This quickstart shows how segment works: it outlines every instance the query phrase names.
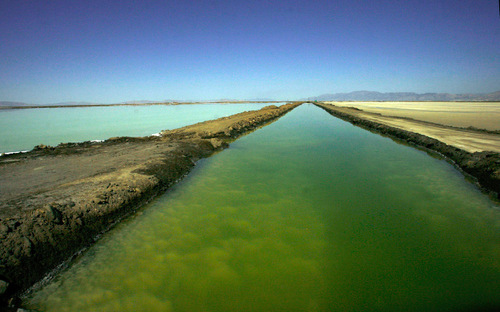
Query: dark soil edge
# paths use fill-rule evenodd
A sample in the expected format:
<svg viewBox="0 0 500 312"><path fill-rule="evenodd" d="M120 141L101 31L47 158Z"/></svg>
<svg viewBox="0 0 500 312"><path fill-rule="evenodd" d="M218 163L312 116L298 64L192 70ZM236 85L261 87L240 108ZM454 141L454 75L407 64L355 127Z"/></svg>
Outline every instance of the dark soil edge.
<svg viewBox="0 0 500 312"><path fill-rule="evenodd" d="M423 149L437 153L454 165L460 170L475 179L479 187L497 201L500 201L500 154L495 152L489 151L471 153L455 147L446 144L438 140L419 134L363 119L358 117L335 109L335 106L316 103L316 105L332 115L350 123L365 129L397 140L401 140L411 145L423 148Z"/></svg>
<svg viewBox="0 0 500 312"><path fill-rule="evenodd" d="M63 263L76 256L83 249L89 247L121 220L132 214L156 197L162 194L173 185L187 175L199 160L207 157L229 146L227 142L231 142L244 135L273 122L302 103L288 105L283 105L256 118L237 123L223 134L217 133L209 138L204 132L203 137L185 137L173 138L182 145L174 154L165 156L160 162L155 162L136 172L152 178L133 189L125 189L119 185L111 185L96 196L96 200L88 203L83 211L70 209L74 203L66 202L50 204L43 210L39 209L13 219L0 222L0 238L6 242L11 242L11 248L0 253L0 282L8 282L7 291L0 295L0 311L14 311L21 303L19 295ZM88 143L64 144L55 148L51 147L33 150L29 154L71 154L87 147ZM118 144L122 141L147 140L158 140L152 136L151 138L115 138L103 144Z"/></svg>

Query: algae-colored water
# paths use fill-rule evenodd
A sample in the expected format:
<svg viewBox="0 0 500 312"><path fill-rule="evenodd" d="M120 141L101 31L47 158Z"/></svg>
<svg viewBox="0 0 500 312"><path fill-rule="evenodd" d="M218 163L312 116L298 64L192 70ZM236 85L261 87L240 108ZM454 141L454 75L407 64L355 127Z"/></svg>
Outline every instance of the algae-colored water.
<svg viewBox="0 0 500 312"><path fill-rule="evenodd" d="M453 311L500 305L500 220L497 206L470 184L451 166L422 152L358 128L332 117L313 105L302 105L276 122L238 140L227 150L201 162L186 179L134 217L116 227L57 278L29 298L29 306L44 311Z"/></svg>

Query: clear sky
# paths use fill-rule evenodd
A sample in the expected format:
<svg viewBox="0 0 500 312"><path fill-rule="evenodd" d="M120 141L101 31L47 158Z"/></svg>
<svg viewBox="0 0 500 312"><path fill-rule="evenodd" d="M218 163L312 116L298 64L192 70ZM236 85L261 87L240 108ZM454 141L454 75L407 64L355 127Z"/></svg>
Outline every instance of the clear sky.
<svg viewBox="0 0 500 312"><path fill-rule="evenodd" d="M329 93L369 90L384 92L416 92L485 93L500 90L500 21L498 0L326 0L322 1L224 0L195 1L191 0L157 1L139 0L80 0L0 0L0 100L34 103L52 103L70 101L86 101L98 103L114 103L131 100L202 100L226 98L247 99L256 98L295 99Z"/></svg>

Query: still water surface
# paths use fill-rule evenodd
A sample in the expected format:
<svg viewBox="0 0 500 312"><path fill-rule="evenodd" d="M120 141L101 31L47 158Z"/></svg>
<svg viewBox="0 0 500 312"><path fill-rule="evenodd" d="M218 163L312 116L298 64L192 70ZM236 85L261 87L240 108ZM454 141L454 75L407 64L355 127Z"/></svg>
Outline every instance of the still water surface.
<svg viewBox="0 0 500 312"><path fill-rule="evenodd" d="M147 207L143 212L116 227L57 278L30 298L31 307L46 311L450 311L500 303L500 220L497 206L470 184L451 166L422 152L358 128L332 117L313 105L302 105L276 122L238 140L227 150L201 162L185 180Z"/></svg>
<svg viewBox="0 0 500 312"><path fill-rule="evenodd" d="M0 110L0 153L30 150L35 146L41 144L54 146L63 142L79 142L91 140L103 140L117 136L147 136L168 129L174 129L199 122L227 116L249 110L256 110L270 104L262 103L236 104L163 105L139 106L86 107L23 109Z"/></svg>

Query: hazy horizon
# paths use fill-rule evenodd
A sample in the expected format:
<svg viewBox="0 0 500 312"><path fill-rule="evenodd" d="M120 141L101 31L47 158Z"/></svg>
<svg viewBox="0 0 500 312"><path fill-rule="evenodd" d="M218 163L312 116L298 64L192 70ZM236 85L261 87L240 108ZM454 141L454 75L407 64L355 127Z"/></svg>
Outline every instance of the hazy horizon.
<svg viewBox="0 0 500 312"><path fill-rule="evenodd" d="M500 90L492 92L486 93L454 94L448 93L435 93L391 92L385 93L376 91L358 90L359 91L332 93L327 93L301 98L274 99L270 98L263 98L237 99L225 98L201 100L193 99L161 99L153 100L149 99L133 100L111 103L98 102L74 101L51 103L31 103L16 101L4 101L0 98L0 106L8 106L29 105L27 106L73 105L77 106L82 105L129 105L134 104L143 105L162 103L214 103L237 102L277 102L300 101L359 101L363 102L370 101L384 101L388 102L395 101L404 101L445 102L451 102L456 101L460 102L473 101L471 102L479 101L496 102L500 101ZM370 96L370 94L374 96L389 97L389 99L372 98L366 99L362 97ZM329 96L337 97L346 95L347 99L323 99ZM414 99L406 99L402 97L406 95L408 98L417 97ZM449 99L442 99L448 94ZM419 97L424 99L418 99Z"/></svg>
<svg viewBox="0 0 500 312"><path fill-rule="evenodd" d="M500 83L500 63L498 59L500 24L498 2L485 0L443 1L413 0L396 3L392 1L259 1L243 2L223 0L205 1L67 1L57 0L48 2L5 1L0 4L0 62L2 69L0 80L0 100L37 104L66 102L119 103L126 101L180 99L203 101L225 98L242 100L255 98L286 99L301 99L329 93L340 93L358 90L374 90L381 92L448 93L456 94L496 92Z"/></svg>

